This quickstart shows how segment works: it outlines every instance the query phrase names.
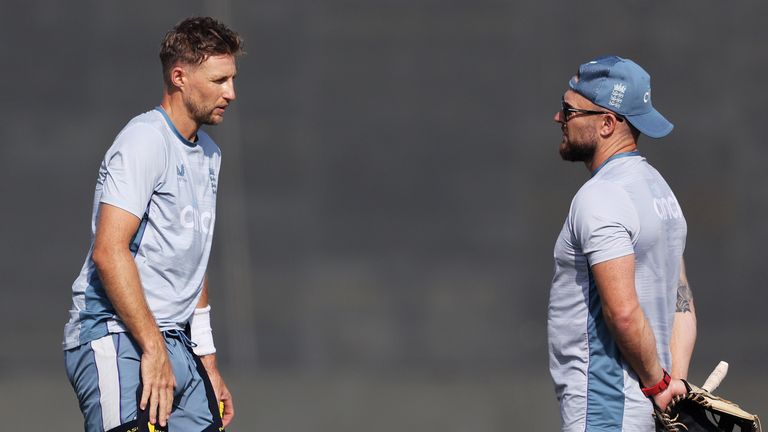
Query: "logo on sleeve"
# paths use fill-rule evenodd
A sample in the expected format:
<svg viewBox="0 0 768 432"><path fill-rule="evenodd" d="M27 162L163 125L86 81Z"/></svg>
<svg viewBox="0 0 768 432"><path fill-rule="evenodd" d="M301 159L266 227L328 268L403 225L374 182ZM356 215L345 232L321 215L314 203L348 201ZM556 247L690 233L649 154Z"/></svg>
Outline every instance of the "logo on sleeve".
<svg viewBox="0 0 768 432"><path fill-rule="evenodd" d="M212 190L214 196L217 192L217 182L215 170L213 168L209 168L209 177Z"/></svg>

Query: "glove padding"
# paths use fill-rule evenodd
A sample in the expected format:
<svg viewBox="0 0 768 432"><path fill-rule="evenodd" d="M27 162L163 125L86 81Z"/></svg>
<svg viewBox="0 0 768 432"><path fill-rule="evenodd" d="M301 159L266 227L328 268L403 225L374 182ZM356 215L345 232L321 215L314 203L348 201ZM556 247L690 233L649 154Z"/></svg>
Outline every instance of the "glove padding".
<svg viewBox="0 0 768 432"><path fill-rule="evenodd" d="M654 405L654 417L656 421L656 431L663 432L762 432L760 422L758 417L743 410L734 403L713 395L709 392L693 385L683 379L688 391L685 395L677 396L668 406L664 412Z"/></svg>

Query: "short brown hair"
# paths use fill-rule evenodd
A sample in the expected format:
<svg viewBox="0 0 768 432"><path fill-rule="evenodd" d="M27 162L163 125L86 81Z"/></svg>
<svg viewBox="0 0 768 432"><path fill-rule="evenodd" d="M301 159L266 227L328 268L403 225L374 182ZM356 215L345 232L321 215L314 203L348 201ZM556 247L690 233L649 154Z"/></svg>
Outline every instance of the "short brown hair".
<svg viewBox="0 0 768 432"><path fill-rule="evenodd" d="M224 24L210 17L191 17L180 22L167 33L162 42L159 55L162 67L165 84L171 86L169 71L177 64L199 65L212 55L228 55L237 56L243 53L243 42L239 35Z"/></svg>

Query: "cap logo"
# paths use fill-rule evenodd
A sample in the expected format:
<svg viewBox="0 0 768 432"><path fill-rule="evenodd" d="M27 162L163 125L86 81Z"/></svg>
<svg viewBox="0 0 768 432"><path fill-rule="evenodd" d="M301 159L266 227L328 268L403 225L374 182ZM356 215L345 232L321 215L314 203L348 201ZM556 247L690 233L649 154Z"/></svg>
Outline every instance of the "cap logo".
<svg viewBox="0 0 768 432"><path fill-rule="evenodd" d="M613 106L617 108L620 108L627 88L626 85L619 83L614 84L609 101L609 105Z"/></svg>
<svg viewBox="0 0 768 432"><path fill-rule="evenodd" d="M643 101L644 103L648 103L650 99L650 90L646 92L645 92L643 96Z"/></svg>

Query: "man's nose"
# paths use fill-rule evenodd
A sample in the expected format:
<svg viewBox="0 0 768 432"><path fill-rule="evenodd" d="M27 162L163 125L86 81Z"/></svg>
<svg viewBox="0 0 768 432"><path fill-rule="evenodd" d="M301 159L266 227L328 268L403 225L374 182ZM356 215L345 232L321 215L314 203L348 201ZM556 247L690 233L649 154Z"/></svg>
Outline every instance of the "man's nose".
<svg viewBox="0 0 768 432"><path fill-rule="evenodd" d="M232 101L236 99L236 94L234 84L232 81L228 86L226 86L224 93L222 96L224 98L228 101Z"/></svg>

